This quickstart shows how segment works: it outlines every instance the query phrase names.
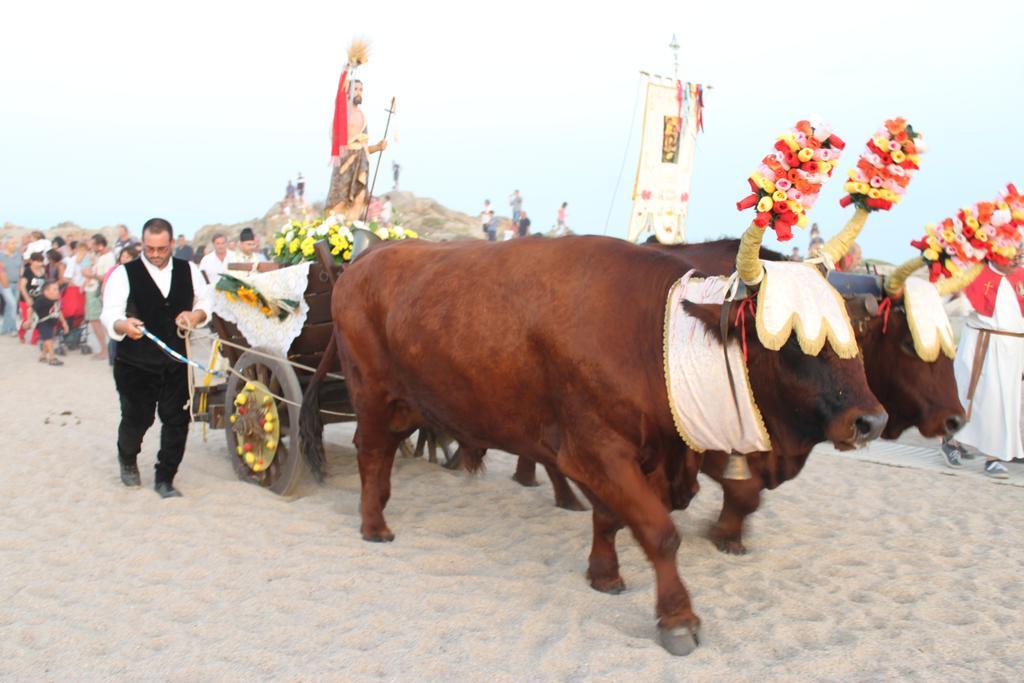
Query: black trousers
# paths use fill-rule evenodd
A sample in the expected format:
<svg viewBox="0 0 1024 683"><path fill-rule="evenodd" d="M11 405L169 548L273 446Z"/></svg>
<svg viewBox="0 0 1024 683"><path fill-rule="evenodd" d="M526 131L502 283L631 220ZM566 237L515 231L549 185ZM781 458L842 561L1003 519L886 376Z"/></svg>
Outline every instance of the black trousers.
<svg viewBox="0 0 1024 683"><path fill-rule="evenodd" d="M146 432L154 423L154 411L159 417L162 425L160 443L155 470L156 482L172 482L183 457L189 425L189 416L185 406L189 399L187 374L188 367L171 361L159 369L147 370L117 360L114 364L114 379L120 397L121 417L117 438L118 458L123 464L135 464Z"/></svg>

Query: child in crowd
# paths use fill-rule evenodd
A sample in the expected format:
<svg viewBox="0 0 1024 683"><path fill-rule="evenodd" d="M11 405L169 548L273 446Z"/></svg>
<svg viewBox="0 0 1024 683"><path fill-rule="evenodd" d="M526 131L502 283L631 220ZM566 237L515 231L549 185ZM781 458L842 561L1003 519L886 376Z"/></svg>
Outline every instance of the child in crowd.
<svg viewBox="0 0 1024 683"><path fill-rule="evenodd" d="M46 268L43 254L39 252L33 252L25 264L19 283L19 289L21 296L20 306L22 321L18 334L20 341L25 344L26 335L31 329L30 323L32 318L33 302L40 297L43 286L46 280ZM30 340L33 345L37 342L36 335L33 335Z"/></svg>
<svg viewBox="0 0 1024 683"><path fill-rule="evenodd" d="M60 366L64 363L56 358L54 351L57 324L61 326L65 334L69 332L69 327L61 312L60 305L60 292L57 280L48 280L44 285L40 296L36 297L33 303L33 310L38 318L36 325L39 340L42 344L42 354L39 360L53 366Z"/></svg>

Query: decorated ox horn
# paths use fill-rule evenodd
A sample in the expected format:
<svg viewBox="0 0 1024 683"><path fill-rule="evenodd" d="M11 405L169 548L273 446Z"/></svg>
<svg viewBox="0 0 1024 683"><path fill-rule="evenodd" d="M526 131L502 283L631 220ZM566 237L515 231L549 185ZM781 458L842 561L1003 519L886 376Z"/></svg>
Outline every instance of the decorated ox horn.
<svg viewBox="0 0 1024 683"><path fill-rule="evenodd" d="M868 211L858 207L854 214L843 229L823 246L821 253L825 256L834 264L839 262L847 253L863 228L869 215Z"/></svg>
<svg viewBox="0 0 1024 683"><path fill-rule="evenodd" d="M750 286L756 286L762 281L764 274L764 267L760 258L760 250L766 230L753 222L742 236L736 258L737 273L744 284Z"/></svg>
<svg viewBox="0 0 1024 683"><path fill-rule="evenodd" d="M897 296L901 294L906 280L912 273L925 265L923 258L918 256L909 260L897 267L895 271L885 279L885 288L888 295Z"/></svg>
<svg viewBox="0 0 1024 683"><path fill-rule="evenodd" d="M944 297L959 292L969 285L976 279L983 269L983 264L976 264L962 271L956 276L945 278L935 284L940 296ZM890 295L897 296L902 293L906 279L912 274L926 264L925 260L919 256L911 259L900 265L891 275L886 278L885 285L886 292Z"/></svg>
<svg viewBox="0 0 1024 683"><path fill-rule="evenodd" d="M845 143L822 124L812 125L808 120L801 120L790 130L778 138L771 153L763 159L761 165L747 178L752 192L737 203L738 210L755 208L757 215L742 237L736 259L737 273L745 285L754 286L762 281L764 269L760 256L760 248L766 228L772 227L781 242L792 238L794 225L804 227L808 224L807 213L817 200L823 183L831 176Z"/></svg>
<svg viewBox="0 0 1024 683"><path fill-rule="evenodd" d="M843 208L852 204L856 207L854 215L840 232L826 243L821 251L827 262L837 263L846 255L864 226L870 212L887 211L900 202L912 177L918 169L919 155L924 152L924 145L920 134L902 118L898 117L886 121L870 138L855 167L849 171L849 180L843 185L849 194L839 201Z"/></svg>

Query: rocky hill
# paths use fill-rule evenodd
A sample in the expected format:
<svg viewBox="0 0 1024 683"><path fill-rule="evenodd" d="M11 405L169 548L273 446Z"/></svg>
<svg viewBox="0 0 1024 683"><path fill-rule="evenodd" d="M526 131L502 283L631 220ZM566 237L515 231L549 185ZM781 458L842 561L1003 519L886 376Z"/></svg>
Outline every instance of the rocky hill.
<svg viewBox="0 0 1024 683"><path fill-rule="evenodd" d="M107 239L111 245L116 241L118 230L121 226L117 224L105 226L100 228L85 228L68 220L43 230L49 240L59 235L67 242L86 239L97 233L103 234ZM0 242L9 237L20 238L27 233L41 228L20 226L6 221L0 229Z"/></svg>
<svg viewBox="0 0 1024 683"><path fill-rule="evenodd" d="M396 221L403 225L416 231L424 238L436 241L471 239L482 239L484 235L477 217L447 208L433 199L416 196L409 192L390 192ZM277 202L261 217L230 224L220 223L206 224L197 231L191 241L196 247L208 244L215 233L223 233L231 240L236 240L241 230L249 226L260 236L262 244L269 244L270 237L292 218L302 216L301 212L296 206L287 211L283 202ZM116 238L118 224L96 229L83 227L71 222L64 222L43 230L49 239L59 235L68 241L87 238L100 231L111 241ZM18 237L37 228L5 223L0 230L0 238L11 236ZM323 210L323 203L319 202L307 206L306 211L310 217L320 215ZM503 217L499 219L499 233L512 226L511 219ZM138 233L138 227L133 226L132 233Z"/></svg>
<svg viewBox="0 0 1024 683"><path fill-rule="evenodd" d="M409 192L388 192L392 202L395 221L407 228L413 229L423 237L435 241L446 241L468 239L480 239L484 237L478 218L446 207L431 198L419 197ZM260 236L264 243L268 243L272 235L291 219L302 216L302 211L295 206L287 210L283 202L277 202L261 217L234 224L212 224L204 226L198 230L192 242L196 246L208 244L213 235L220 232L228 236L228 240L235 239L243 227L251 227ZM306 214L311 217L320 215L323 210L323 203L316 203L307 207ZM512 226L511 219L499 217L499 233Z"/></svg>

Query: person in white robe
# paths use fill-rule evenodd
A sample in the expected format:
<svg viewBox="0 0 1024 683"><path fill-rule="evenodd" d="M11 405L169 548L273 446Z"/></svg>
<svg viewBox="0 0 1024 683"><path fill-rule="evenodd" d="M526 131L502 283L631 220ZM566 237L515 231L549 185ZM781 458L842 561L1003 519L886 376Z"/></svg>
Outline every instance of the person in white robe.
<svg viewBox="0 0 1024 683"><path fill-rule="evenodd" d="M950 467L960 467L964 457L970 457L962 445L974 447L985 456L984 472L988 475L1002 480L1010 476L1003 462L1024 458L1020 425L1022 407L1021 383L1024 370L1024 273L1016 264L1003 268L988 264L991 273L984 273L971 287L977 286L979 291L964 325L954 364L954 370L960 400L969 417L966 425L955 437L943 443L942 450ZM978 346L987 344L983 357L978 355ZM981 357L981 370L975 371L975 362ZM976 371L977 376L971 397L972 377ZM983 309L990 309L989 316L979 310L978 301ZM993 307L991 290L995 290Z"/></svg>

